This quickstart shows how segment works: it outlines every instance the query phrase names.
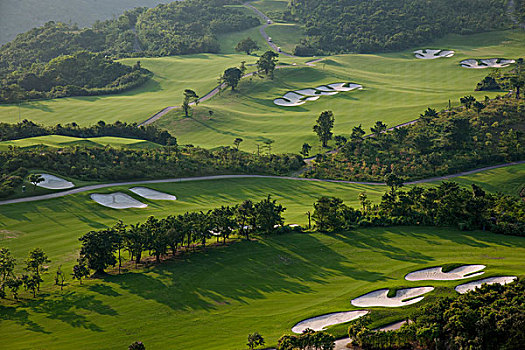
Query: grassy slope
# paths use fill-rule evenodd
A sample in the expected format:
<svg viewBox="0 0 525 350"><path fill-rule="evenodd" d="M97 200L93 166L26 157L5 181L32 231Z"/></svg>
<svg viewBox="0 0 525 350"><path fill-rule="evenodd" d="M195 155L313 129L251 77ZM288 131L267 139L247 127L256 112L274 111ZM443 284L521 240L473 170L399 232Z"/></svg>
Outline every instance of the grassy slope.
<svg viewBox="0 0 525 350"><path fill-rule="evenodd" d="M25 148L35 147L41 145L52 147L83 146L94 146L103 147L108 146L115 147L138 148L156 148L161 147L161 145L145 140L116 137L104 137L82 138L57 135L49 135L47 136L43 136L7 141L0 141L0 151L5 151L10 146Z"/></svg>
<svg viewBox="0 0 525 350"><path fill-rule="evenodd" d="M237 93L226 92L200 105L201 112L197 111L194 119L180 119L180 113L175 112L158 121L158 125L172 131L182 143L192 143L209 147L231 143L235 137L244 138L243 149L256 150L256 144L267 138L275 139L274 149L278 151L298 151L304 141L316 146L318 142L312 130L316 117L324 110L333 110L336 117L335 134L348 134L354 126L361 124L367 129L379 119L392 126L416 118L428 107L441 109L447 106L449 98L457 106L459 97L469 93L481 99L486 95L495 97L496 93L473 92L474 85L489 71L460 68L459 63L462 59L474 57L518 57L524 55L523 45L525 34L511 31L461 37L456 35L428 47L455 48L456 54L453 58L433 60L417 60L410 51L378 55L342 55L333 57L314 67L299 67L278 71L274 81L261 81L257 78L241 83ZM364 85L365 90L322 97L317 101L310 102L298 107L279 107L273 104L273 100L290 90L316 86L341 81L353 81ZM210 120L207 113L209 109L215 110L215 116Z"/></svg>
<svg viewBox="0 0 525 350"><path fill-rule="evenodd" d="M388 228L363 230L331 236L318 234L283 235L263 242L238 243L231 247L197 254L159 267L101 280L89 281L83 288L72 282L63 293L52 292L52 272L47 275L43 293L48 296L15 308L10 303L0 306L0 335L8 349L39 348L83 348L111 349L121 347L137 339L145 341L148 346L162 348L169 344L177 348L200 349L204 338L208 349L240 349L248 332L259 331L271 342L301 319L324 313L352 309L349 299L377 288L420 285L403 281L404 274L417 268L447 263L484 263L488 265L487 274L524 274L525 239L474 232L461 233L450 229L420 228ZM238 202L246 198L259 199L270 193L288 208L285 214L288 223L306 224L305 213L317 197L324 194L340 196L350 205L357 206L357 194L364 190L375 203L386 187L262 179L243 179L148 185L152 188L175 194L180 199L175 202L150 201L141 199L150 205L147 209L114 210L102 207L90 201L87 193L46 201L4 206L0 212L0 245L9 247L20 261L35 246L43 247L53 261L49 267L53 272L59 264L68 272L76 258L79 236L89 230L102 228L120 219L127 223L142 221L149 215L162 216ZM467 182L480 176L492 182L514 172L514 166L466 177L461 181ZM375 314L386 322L401 318L407 308L392 310L380 310ZM455 282L439 282L431 285L445 287L436 291L433 296L451 293ZM344 325L331 330L340 336L344 334ZM122 187L102 190L108 192L127 189Z"/></svg>

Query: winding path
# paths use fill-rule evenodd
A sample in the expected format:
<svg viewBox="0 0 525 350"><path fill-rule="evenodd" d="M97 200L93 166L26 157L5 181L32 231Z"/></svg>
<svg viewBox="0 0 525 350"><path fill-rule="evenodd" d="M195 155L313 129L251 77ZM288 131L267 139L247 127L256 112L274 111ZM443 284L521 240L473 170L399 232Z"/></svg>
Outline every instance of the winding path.
<svg viewBox="0 0 525 350"><path fill-rule="evenodd" d="M304 178L288 176L258 175L215 175L211 176L207 176L150 180L144 180L101 184L86 186L60 192L43 195L22 198L0 201L0 205L20 203L37 201L58 198L74 194L106 188L110 187L147 184L167 183L212 180L227 179L257 178L280 179L302 181L351 184L364 185L385 185L385 183L373 182L366 182L339 180ZM455 174L418 180L404 183L409 185L433 182L439 181L472 174L483 171L521 164L525 164L525 161L518 161L476 169Z"/></svg>

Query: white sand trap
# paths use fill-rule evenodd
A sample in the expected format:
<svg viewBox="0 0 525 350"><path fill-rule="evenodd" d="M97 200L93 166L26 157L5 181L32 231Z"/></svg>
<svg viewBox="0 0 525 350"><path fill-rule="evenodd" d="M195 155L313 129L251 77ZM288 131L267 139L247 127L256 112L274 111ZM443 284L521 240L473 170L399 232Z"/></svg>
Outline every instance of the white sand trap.
<svg viewBox="0 0 525 350"><path fill-rule="evenodd" d="M469 59L461 61L460 65L465 68L479 69L488 68L500 68L509 66L511 64L515 63L515 60L502 59L498 58L493 58L491 59L479 59L481 60L473 59Z"/></svg>
<svg viewBox="0 0 525 350"><path fill-rule="evenodd" d="M121 192L118 192L110 194L90 194L91 199L101 205L112 208L117 209L139 208L143 208L147 207L147 205L133 198L128 195Z"/></svg>
<svg viewBox="0 0 525 350"><path fill-rule="evenodd" d="M305 329L309 328L315 331L320 331L325 329L329 326L348 322L354 320L367 314L370 311L363 310L358 311L339 312L327 314L304 320L298 323L292 328L292 332L299 334L303 332Z"/></svg>
<svg viewBox="0 0 525 350"><path fill-rule="evenodd" d="M454 269L448 272L443 272L441 267L435 267L412 272L406 275L405 279L409 281L434 280L457 280L480 276L484 273L484 271L478 272L486 267L485 265L465 265Z"/></svg>
<svg viewBox="0 0 525 350"><path fill-rule="evenodd" d="M132 192L144 198L154 200L169 200L173 201L177 199L176 196L171 195L167 193L165 193L148 188L144 187L135 187L128 189Z"/></svg>
<svg viewBox="0 0 525 350"><path fill-rule="evenodd" d="M509 283L513 281L518 278L515 276L501 276L497 277L491 277L459 285L455 289L458 293L463 294L469 291L475 290L476 288L481 287L482 284L494 284L498 283L503 285Z"/></svg>
<svg viewBox="0 0 525 350"><path fill-rule="evenodd" d="M315 88L307 88L299 90L287 92L283 97L275 99L273 101L276 105L289 107L290 106L298 106L303 104L309 101L313 101L318 100L320 96L327 95L334 95L340 92L345 92L359 89L360 91L363 87L361 85L352 83L333 83L331 84L319 86Z"/></svg>
<svg viewBox="0 0 525 350"><path fill-rule="evenodd" d="M388 296L388 289L383 289L371 292L361 296L352 300L351 304L358 307L399 307L413 304L418 302L425 298L421 295L431 292L435 287L416 287L418 288L398 289L395 297L389 298Z"/></svg>
<svg viewBox="0 0 525 350"><path fill-rule="evenodd" d="M66 189L71 188L75 186L72 182L66 180L49 174L40 174L44 181L37 184L37 186L48 189Z"/></svg>
<svg viewBox="0 0 525 350"><path fill-rule="evenodd" d="M419 59L429 59L446 58L451 57L453 56L455 52L454 51L446 50L424 49L420 49L422 50L418 50L414 51L415 57Z"/></svg>

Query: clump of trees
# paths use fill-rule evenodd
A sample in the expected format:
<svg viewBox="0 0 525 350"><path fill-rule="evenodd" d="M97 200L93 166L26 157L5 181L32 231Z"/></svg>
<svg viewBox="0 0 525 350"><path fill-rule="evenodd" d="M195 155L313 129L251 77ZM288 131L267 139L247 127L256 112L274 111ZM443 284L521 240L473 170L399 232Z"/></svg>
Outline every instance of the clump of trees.
<svg viewBox="0 0 525 350"><path fill-rule="evenodd" d="M206 212L188 212L176 216L172 215L162 219L151 216L144 222L127 226L120 221L113 227L101 230L88 232L80 238L81 246L79 262L74 269L74 275L80 280L87 275L78 271L94 270L96 275L104 274L108 267L118 265L119 271L122 263L122 251L127 251L131 261L139 264L148 251L157 263L161 263L161 258L169 255L174 256L182 249L188 251L198 245L205 250L210 239L215 238L217 242L225 243L233 233L237 233L248 240L252 234L257 233L269 234L289 229L282 226L284 222L282 214L286 209L269 196L258 202L247 200L235 206L222 206Z"/></svg>
<svg viewBox="0 0 525 350"><path fill-rule="evenodd" d="M512 24L506 12L506 3L502 0L474 0L465 5L452 0L435 0L430 2L423 0L403 0L399 1L379 0L366 1L346 0L325 1L321 0L303 0L301 1L291 1L289 7L284 16L289 20L305 24L306 38L294 49L294 54L309 56L319 54L354 52L362 53L392 51L396 51L428 42L450 33L467 34L509 28Z"/></svg>
<svg viewBox="0 0 525 350"><path fill-rule="evenodd" d="M139 126L135 123L129 123L117 121L108 125L103 121L99 121L97 124L86 127L81 127L75 123L62 125L58 124L54 126L44 126L24 119L23 121L15 124L4 123L0 123L0 141L21 139L25 138L49 135L58 135L85 138L107 136L131 138L147 140L162 145L168 145L175 146L177 143L176 138L171 135L168 131L159 129L152 125Z"/></svg>
<svg viewBox="0 0 525 350"><path fill-rule="evenodd" d="M26 273L19 275L15 272L16 260L11 254L10 250L6 248L0 248L0 298L6 298L7 294L7 290L9 290L15 300L18 300L19 291L22 286L35 297L40 290L40 286L43 281L42 276L47 269L46 263L50 262L45 252L41 249L37 248L29 252L28 258L24 261L24 265L23 269ZM66 278L61 273L60 275L62 285L63 283L62 277Z"/></svg>
<svg viewBox="0 0 525 350"><path fill-rule="evenodd" d="M354 208L346 206L340 198L323 196L314 203L314 211L312 215L316 228L322 231L334 231L359 227L399 225L415 225L452 226L464 230L487 230L497 233L522 236L525 234L525 202L518 198L500 194L493 194L487 193L477 185L473 184L471 190L460 187L456 182L443 182L436 187L424 188L416 186L406 191L400 189L403 185L402 179L395 175L391 175L385 180L391 189L383 195L379 204L374 205L367 199L366 192L359 196L361 208Z"/></svg>
<svg viewBox="0 0 525 350"><path fill-rule="evenodd" d="M145 83L153 74L149 71L140 67L140 62L131 67L112 60L101 54L96 54L86 51L81 51L68 55L62 55L55 58L46 63L35 62L31 67L17 70L0 77L2 88L0 94L0 103L13 103L33 99L56 98L74 96L88 96L118 93L132 89Z"/></svg>
<svg viewBox="0 0 525 350"><path fill-rule="evenodd" d="M283 335L278 341L277 350L308 350L312 349L319 350L329 350L334 349L335 345L335 337L327 333L322 331L316 332L311 329L305 329L302 334L298 335Z"/></svg>
<svg viewBox="0 0 525 350"><path fill-rule="evenodd" d="M525 311L525 280L519 280L503 286L499 284L485 285L475 290L459 296L442 298L431 302L414 312L410 318L413 322L396 331L376 332L367 327L370 321L366 316L355 321L349 328L349 335L353 340L353 345L365 349L520 349L525 342L525 330L523 326Z"/></svg>
<svg viewBox="0 0 525 350"><path fill-rule="evenodd" d="M150 149L120 149L108 147L103 148L97 147L35 148L29 149L11 148L5 152L0 152L0 198L13 194L15 189L22 184L24 178L28 173L28 169L34 168L48 171L83 180L121 180L180 177L222 174L285 174L302 167L304 163L301 156L292 154L275 155L270 153L264 154L254 154L241 151L234 147L222 147L214 150L210 150L189 146L168 146L162 148Z"/></svg>
<svg viewBox="0 0 525 350"><path fill-rule="evenodd" d="M450 174L480 167L525 159L525 134L522 130L525 123L524 104L523 100L509 97L480 101L471 96L461 98L462 107L439 112L430 108L422 113L418 121L411 125L391 129L384 123L379 121L372 127L369 136L360 125L353 128L336 153L317 156L316 160L303 176L307 177L361 181L381 181L388 173L395 173L408 179L417 179Z"/></svg>
<svg viewBox="0 0 525 350"><path fill-rule="evenodd" d="M519 100L521 90L525 85L525 66L523 58L518 58L514 66L505 70L499 70L495 69L488 74L482 81L478 83L475 90L477 91L502 90L513 90L515 97Z"/></svg>
<svg viewBox="0 0 525 350"><path fill-rule="evenodd" d="M259 75L265 75L273 79L275 69L277 65L279 55L273 51L268 50L264 54L263 53L257 62L257 71Z"/></svg>

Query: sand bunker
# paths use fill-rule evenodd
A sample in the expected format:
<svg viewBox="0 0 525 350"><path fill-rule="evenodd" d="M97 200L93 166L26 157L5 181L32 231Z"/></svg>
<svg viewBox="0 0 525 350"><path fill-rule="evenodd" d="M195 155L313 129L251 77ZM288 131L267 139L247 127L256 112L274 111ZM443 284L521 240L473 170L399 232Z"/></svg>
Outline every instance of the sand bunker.
<svg viewBox="0 0 525 350"><path fill-rule="evenodd" d="M292 332L300 334L306 329L309 328L315 331L320 331L324 329L329 326L348 322L363 316L370 312L365 310L361 310L359 311L353 311L332 313L319 316L302 321L298 323L292 328Z"/></svg>
<svg viewBox="0 0 525 350"><path fill-rule="evenodd" d="M395 297L389 298L388 296L388 289L377 290L361 296L352 300L351 304L358 307L399 307L413 304L418 302L425 298L421 295L431 292L435 288L431 287L419 287L415 288L410 288L397 290Z"/></svg>
<svg viewBox="0 0 525 350"><path fill-rule="evenodd" d="M282 98L278 98L273 101L276 105L289 107L290 106L298 106L303 104L309 101L313 101L318 100L320 96L327 95L334 95L340 92L345 92L363 88L360 84L346 83L333 83L331 84L319 86L315 88L309 88L293 91L287 92Z"/></svg>
<svg viewBox="0 0 525 350"><path fill-rule="evenodd" d="M44 181L37 184L37 186L48 189L66 189L71 188L75 186L72 182L68 181L50 174L40 174Z"/></svg>
<svg viewBox="0 0 525 350"><path fill-rule="evenodd" d="M455 52L454 51L446 50L424 49L420 49L422 50L418 50L414 51L415 57L419 59L429 59L446 58L451 57L453 56Z"/></svg>
<svg viewBox="0 0 525 350"><path fill-rule="evenodd" d="M477 69L490 68L500 68L509 66L511 64L515 63L515 60L502 59L498 58L493 58L491 59L469 59L461 61L460 64L462 67L469 68Z"/></svg>
<svg viewBox="0 0 525 350"><path fill-rule="evenodd" d="M498 283L503 285L509 283L513 281L518 278L515 276L500 276L498 277L491 277L459 285L455 289L458 293L463 294L469 291L474 290L479 287L483 284L494 284Z"/></svg>
<svg viewBox="0 0 525 350"><path fill-rule="evenodd" d="M90 194L91 199L101 205L112 208L117 209L139 208L143 208L147 207L147 205L133 198L128 195L121 192L118 192L110 194Z"/></svg>
<svg viewBox="0 0 525 350"><path fill-rule="evenodd" d="M406 275L405 279L409 281L434 280L456 280L463 279L480 276L484 273L484 271L478 272L486 267L485 265L465 265L454 269L448 272L443 272L441 267L435 267L412 272Z"/></svg>
<svg viewBox="0 0 525 350"><path fill-rule="evenodd" d="M144 187L135 187L128 189L132 192L144 198L154 200L169 200L173 201L177 199L176 197L167 193L165 193Z"/></svg>

